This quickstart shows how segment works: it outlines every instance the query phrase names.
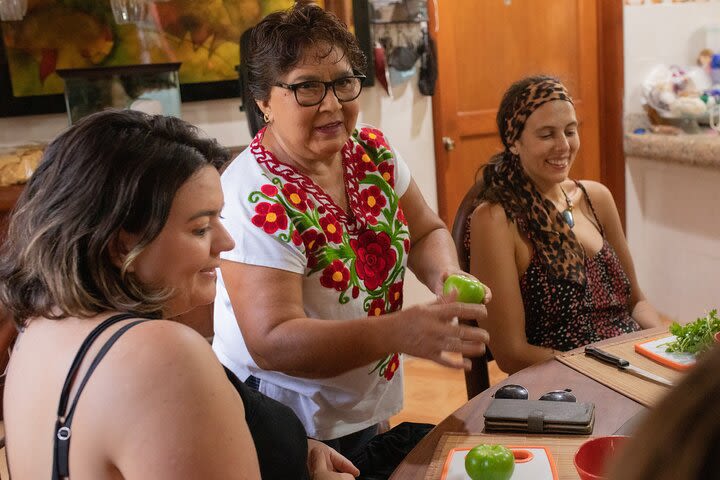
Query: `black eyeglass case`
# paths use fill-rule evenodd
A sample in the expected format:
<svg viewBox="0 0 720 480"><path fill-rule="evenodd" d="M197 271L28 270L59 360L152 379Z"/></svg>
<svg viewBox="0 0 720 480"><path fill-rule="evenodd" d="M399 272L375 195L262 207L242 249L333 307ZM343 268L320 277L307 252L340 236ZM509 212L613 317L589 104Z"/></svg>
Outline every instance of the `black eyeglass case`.
<svg viewBox="0 0 720 480"><path fill-rule="evenodd" d="M593 433L595 407L593 403L506 399L493 399L484 415L486 432L509 432L587 434Z"/></svg>

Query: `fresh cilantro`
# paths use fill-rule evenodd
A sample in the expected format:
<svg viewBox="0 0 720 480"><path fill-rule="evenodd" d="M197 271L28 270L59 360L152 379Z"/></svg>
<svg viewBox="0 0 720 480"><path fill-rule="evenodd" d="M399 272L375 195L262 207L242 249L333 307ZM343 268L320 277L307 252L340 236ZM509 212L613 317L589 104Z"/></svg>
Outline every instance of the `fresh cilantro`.
<svg viewBox="0 0 720 480"><path fill-rule="evenodd" d="M717 314L717 309L713 309L704 317L700 317L695 321L682 326L675 321L669 328L670 333L676 336L676 340L667 344L666 349L667 352L675 352L700 353L709 349L712 345L714 341L714 335L720 331L720 319Z"/></svg>

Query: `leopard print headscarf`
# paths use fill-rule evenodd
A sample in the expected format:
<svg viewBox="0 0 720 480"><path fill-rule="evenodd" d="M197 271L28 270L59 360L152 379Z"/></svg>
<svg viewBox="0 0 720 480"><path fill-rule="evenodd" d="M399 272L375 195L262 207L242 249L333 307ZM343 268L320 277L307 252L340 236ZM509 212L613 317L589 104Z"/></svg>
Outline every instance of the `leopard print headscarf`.
<svg viewBox="0 0 720 480"><path fill-rule="evenodd" d="M552 275L582 284L585 284L584 251L581 245L553 203L541 195L522 167L519 157L511 152L510 148L520 136L527 120L534 111L542 105L550 101L561 100L573 103L565 87L556 80L545 77L527 87L517 99L513 107L513 113L506 121L506 132L502 139L505 149L499 161L486 167L494 170L485 175L486 185L481 199L502 205L508 218L516 223L521 232L526 235L533 245L536 254Z"/></svg>

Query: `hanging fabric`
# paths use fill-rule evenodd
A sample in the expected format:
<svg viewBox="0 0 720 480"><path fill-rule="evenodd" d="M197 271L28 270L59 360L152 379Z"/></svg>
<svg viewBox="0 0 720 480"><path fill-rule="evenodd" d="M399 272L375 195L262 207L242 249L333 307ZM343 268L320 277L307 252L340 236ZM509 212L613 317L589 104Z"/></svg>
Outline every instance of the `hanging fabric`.
<svg viewBox="0 0 720 480"><path fill-rule="evenodd" d="M418 86L420 92L424 95L430 96L434 95L438 75L437 56L435 44L427 29L423 29L423 35L420 70Z"/></svg>

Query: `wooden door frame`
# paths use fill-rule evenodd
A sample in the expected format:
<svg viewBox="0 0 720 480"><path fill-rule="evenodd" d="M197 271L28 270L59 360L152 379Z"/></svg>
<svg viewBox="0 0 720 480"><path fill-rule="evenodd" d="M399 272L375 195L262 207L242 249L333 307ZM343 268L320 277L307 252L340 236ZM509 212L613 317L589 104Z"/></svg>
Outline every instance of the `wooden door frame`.
<svg viewBox="0 0 720 480"><path fill-rule="evenodd" d="M623 227L625 229L626 204L624 137L623 119L624 109L624 63L623 4L622 0L605 1L597 0L598 33L599 127L601 180L611 191L615 200Z"/></svg>
<svg viewBox="0 0 720 480"><path fill-rule="evenodd" d="M623 143L624 58L623 49L623 0L597 0L598 44L598 94L599 106L598 111L601 182L607 186L613 194L623 225L625 227L625 163ZM436 178L439 212L445 211L445 183L441 181L448 166L448 156L442 141L443 132L448 132L452 138L457 138L457 125L443 125L442 129L438 127L442 123L440 103L446 98L456 94L452 88L444 89L442 82L438 82L433 100L434 147L435 153ZM435 7L435 1L428 2L431 35L438 43ZM453 218L443 218L450 226Z"/></svg>

